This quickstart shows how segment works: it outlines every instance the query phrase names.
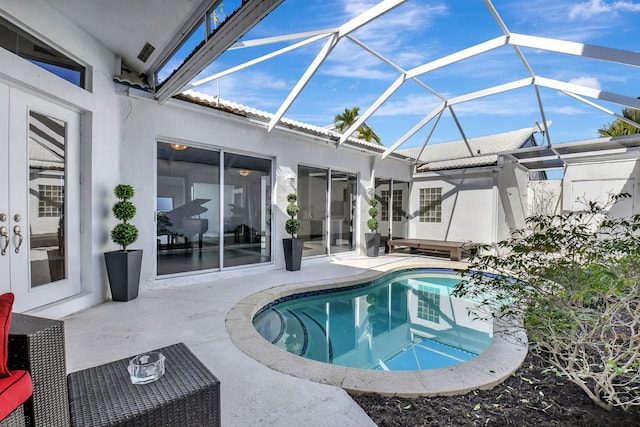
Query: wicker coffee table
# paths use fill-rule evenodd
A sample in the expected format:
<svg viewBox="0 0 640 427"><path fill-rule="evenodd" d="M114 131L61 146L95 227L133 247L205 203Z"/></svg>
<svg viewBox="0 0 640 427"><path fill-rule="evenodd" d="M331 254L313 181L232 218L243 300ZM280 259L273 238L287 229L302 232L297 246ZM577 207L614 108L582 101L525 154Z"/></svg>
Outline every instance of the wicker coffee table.
<svg viewBox="0 0 640 427"><path fill-rule="evenodd" d="M195 356L182 342L171 346L158 349L166 358L166 373L157 381L143 385L135 385L131 383L127 369L129 361L133 356L103 365L72 373L68 375L69 400L72 426L85 426L89 427L108 426L220 426L220 382Z"/></svg>

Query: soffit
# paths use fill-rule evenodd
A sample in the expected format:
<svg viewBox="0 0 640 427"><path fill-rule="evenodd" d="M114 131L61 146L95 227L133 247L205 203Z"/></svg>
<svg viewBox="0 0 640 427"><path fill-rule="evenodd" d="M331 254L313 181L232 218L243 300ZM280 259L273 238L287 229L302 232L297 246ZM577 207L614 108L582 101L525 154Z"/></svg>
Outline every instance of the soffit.
<svg viewBox="0 0 640 427"><path fill-rule="evenodd" d="M193 16L207 9L213 2L209 0L204 1L190 0L73 0L55 1L49 0L50 4L122 58L139 73L144 73L161 53L163 49L180 31L185 23L190 21ZM150 43L156 49L145 63L136 58L146 43Z"/></svg>

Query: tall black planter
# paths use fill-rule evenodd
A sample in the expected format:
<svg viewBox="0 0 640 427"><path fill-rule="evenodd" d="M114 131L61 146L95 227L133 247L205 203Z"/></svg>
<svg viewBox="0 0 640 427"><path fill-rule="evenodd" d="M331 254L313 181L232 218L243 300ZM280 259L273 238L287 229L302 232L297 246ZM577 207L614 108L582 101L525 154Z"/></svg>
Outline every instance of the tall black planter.
<svg viewBox="0 0 640 427"><path fill-rule="evenodd" d="M113 301L118 301L125 302L134 299L138 296L143 250L131 250L124 252L120 250L104 253L110 287Z"/></svg>
<svg viewBox="0 0 640 427"><path fill-rule="evenodd" d="M372 257L376 257L379 255L380 239L380 233L365 233L365 237L367 256Z"/></svg>
<svg viewBox="0 0 640 427"><path fill-rule="evenodd" d="M284 254L285 258L286 270L291 271L296 271L300 270L302 254L304 246L304 242L302 238L284 238L283 241Z"/></svg>

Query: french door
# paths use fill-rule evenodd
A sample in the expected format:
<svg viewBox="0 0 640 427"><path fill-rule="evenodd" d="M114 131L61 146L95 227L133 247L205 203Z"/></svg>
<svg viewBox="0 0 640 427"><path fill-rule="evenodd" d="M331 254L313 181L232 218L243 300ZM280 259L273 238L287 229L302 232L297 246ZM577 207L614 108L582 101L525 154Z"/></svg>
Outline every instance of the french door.
<svg viewBox="0 0 640 427"><path fill-rule="evenodd" d="M0 82L0 292L13 292L16 296L14 307L15 311L24 311L49 304L80 292L79 161L80 118L78 113Z"/></svg>

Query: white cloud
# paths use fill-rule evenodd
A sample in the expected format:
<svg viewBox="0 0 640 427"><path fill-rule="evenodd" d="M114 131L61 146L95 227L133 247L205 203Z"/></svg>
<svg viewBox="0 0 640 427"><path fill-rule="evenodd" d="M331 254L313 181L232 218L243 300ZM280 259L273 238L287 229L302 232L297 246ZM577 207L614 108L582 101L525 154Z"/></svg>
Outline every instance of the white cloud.
<svg viewBox="0 0 640 427"><path fill-rule="evenodd" d="M597 78L588 76L583 76L575 78L569 80L569 84L573 84L581 86L599 90L601 89L601 85Z"/></svg>
<svg viewBox="0 0 640 427"><path fill-rule="evenodd" d="M619 1L607 2L603 0L590 0L590 1L578 4L574 6L570 9L569 16L570 20L583 19L587 20L604 14L611 15L627 12L640 12L640 3L636 3L631 1ZM609 16L609 18L613 18L613 16Z"/></svg>

